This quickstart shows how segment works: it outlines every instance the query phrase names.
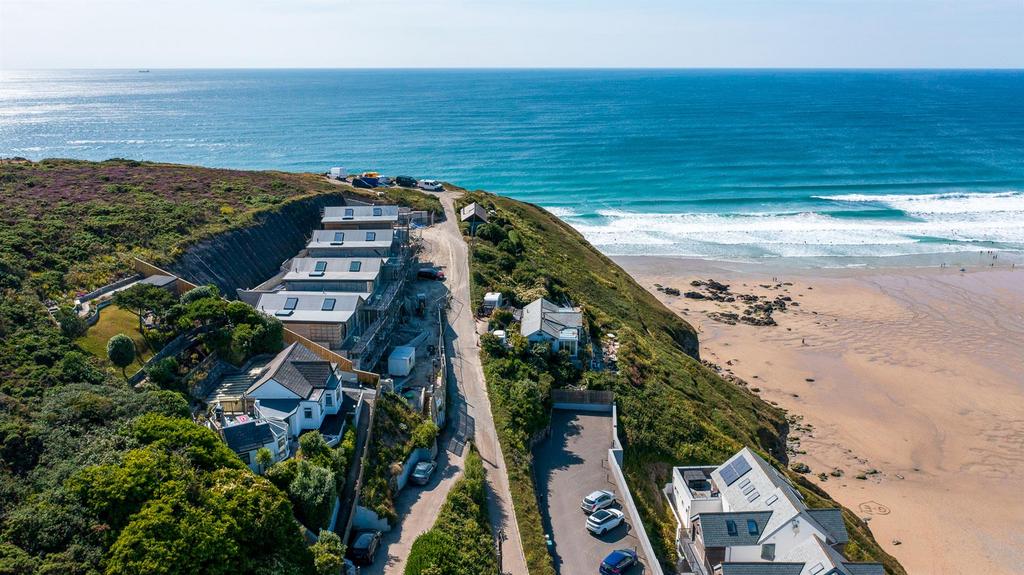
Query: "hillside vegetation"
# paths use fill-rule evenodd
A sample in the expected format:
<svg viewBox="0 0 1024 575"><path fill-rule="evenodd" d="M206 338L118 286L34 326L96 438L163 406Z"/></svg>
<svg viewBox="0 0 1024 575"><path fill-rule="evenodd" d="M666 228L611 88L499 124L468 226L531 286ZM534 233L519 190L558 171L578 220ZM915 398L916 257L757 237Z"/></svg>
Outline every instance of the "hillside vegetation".
<svg viewBox="0 0 1024 575"><path fill-rule="evenodd" d="M517 306L541 297L582 307L591 338L596 341L613 336L619 342L617 372L579 372L564 356L530 345L513 329L507 348L488 336L482 338L483 361L495 419L509 466L518 520L532 573L551 573L533 491L529 439L548 425L551 388L566 387L615 390L619 409L619 427L626 450L625 472L661 560L673 558L674 522L660 492L674 464L717 464L746 444L775 461L785 458L784 435L787 430L784 413L736 384L729 383L696 360L697 342L695 330L667 309L608 258L598 252L576 231L537 206L476 191L459 202L477 201L494 212L489 223L478 228L476 238L470 238L474 306L479 305L484 291L501 291ZM904 574L903 568L874 542L866 525L852 513L845 513L852 540L846 552L854 560L881 560L890 574ZM824 492L790 473L813 506L838 506ZM497 313L491 321L506 328L512 324L511 314Z"/></svg>
<svg viewBox="0 0 1024 575"><path fill-rule="evenodd" d="M159 263L169 262L193 243L223 231L257 224L262 214L319 194L362 194L317 175L238 171L116 160L102 162L1 160L0 165L0 573L92 574L101 573L313 573L313 558L303 542L290 498L301 499L251 472L212 432L191 422L188 402L177 389L130 388L102 357L104 341L75 343L84 328L69 310L70 297L132 273L131 254ZM212 298L172 307L184 323L209 325L208 343L233 361L281 346L274 322L257 321L238 308ZM43 302L49 299L62 308L52 321ZM315 515L319 508L312 505L305 515Z"/></svg>

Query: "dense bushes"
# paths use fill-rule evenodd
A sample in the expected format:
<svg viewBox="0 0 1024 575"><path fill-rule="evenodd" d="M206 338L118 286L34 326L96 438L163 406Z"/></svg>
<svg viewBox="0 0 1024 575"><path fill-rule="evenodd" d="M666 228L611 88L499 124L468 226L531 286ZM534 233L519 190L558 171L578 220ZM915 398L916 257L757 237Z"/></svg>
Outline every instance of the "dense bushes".
<svg viewBox="0 0 1024 575"><path fill-rule="evenodd" d="M360 504L374 511L378 516L387 519L392 525L397 518L394 503L395 477L401 472L401 467L416 447L425 447L432 445L437 433L437 427L407 405L403 398L393 393L385 393L377 398L373 432L374 448L370 452L364 472L364 477L360 495Z"/></svg>
<svg viewBox="0 0 1024 575"><path fill-rule="evenodd" d="M412 545L405 569L405 575L475 575L483 573L498 573L498 568L488 515L485 471L479 454L471 448L465 460L463 476L453 485L432 529L419 536Z"/></svg>

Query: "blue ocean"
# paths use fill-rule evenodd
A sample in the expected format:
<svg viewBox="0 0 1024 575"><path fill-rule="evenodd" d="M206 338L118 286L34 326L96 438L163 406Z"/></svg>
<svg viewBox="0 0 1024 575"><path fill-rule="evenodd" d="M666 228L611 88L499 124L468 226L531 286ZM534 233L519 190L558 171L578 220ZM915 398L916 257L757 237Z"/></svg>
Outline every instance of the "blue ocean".
<svg viewBox="0 0 1024 575"><path fill-rule="evenodd" d="M734 259L900 256L986 250L1024 251L1024 71L426 70L129 70L0 72L0 156L65 157L98 160L117 157L229 167L322 172L333 166L447 180L469 188L481 188L542 205L569 222L606 253L671 255Z"/></svg>

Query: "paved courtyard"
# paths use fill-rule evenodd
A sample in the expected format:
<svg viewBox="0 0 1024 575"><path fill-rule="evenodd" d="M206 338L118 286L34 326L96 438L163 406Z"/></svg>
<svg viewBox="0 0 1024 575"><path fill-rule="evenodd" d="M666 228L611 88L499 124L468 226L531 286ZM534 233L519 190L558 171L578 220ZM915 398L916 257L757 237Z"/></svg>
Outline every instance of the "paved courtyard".
<svg viewBox="0 0 1024 575"><path fill-rule="evenodd" d="M630 574L643 574L646 561L628 516L624 524L600 537L592 535L585 527L586 516L580 508L581 499L591 492L600 489L612 491L619 499L621 495L612 481L607 459L611 441L611 414L555 410L552 415L551 436L537 445L533 451L536 474L536 484L545 531L552 536L555 568L560 575L595 574L601 561L612 550L625 548L636 549L641 555L641 563Z"/></svg>

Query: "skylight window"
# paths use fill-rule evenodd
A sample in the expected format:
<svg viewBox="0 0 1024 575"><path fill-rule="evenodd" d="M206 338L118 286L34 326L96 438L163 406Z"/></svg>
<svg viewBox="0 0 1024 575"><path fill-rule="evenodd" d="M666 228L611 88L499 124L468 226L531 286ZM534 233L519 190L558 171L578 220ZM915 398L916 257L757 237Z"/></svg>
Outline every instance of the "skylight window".
<svg viewBox="0 0 1024 575"><path fill-rule="evenodd" d="M747 522L747 526L749 535L755 536L759 534L759 529L758 525L756 521L748 518Z"/></svg>
<svg viewBox="0 0 1024 575"><path fill-rule="evenodd" d="M332 241L339 242L343 242L344 240L344 232L335 232L334 235L334 240Z"/></svg>
<svg viewBox="0 0 1024 575"><path fill-rule="evenodd" d="M730 536L734 536L738 535L738 530L735 521L731 520L727 520L726 523L727 531Z"/></svg>
<svg viewBox="0 0 1024 575"><path fill-rule="evenodd" d="M775 503L778 499L777 495L772 495L766 500L766 504L770 506L771 505Z"/></svg>
<svg viewBox="0 0 1024 575"><path fill-rule="evenodd" d="M336 302L336 298L325 298L322 307L322 311L333 311L335 307Z"/></svg>
<svg viewBox="0 0 1024 575"><path fill-rule="evenodd" d="M376 232L370 231L366 233L366 241L371 242L376 240Z"/></svg>
<svg viewBox="0 0 1024 575"><path fill-rule="evenodd" d="M372 211L373 216L378 216L378 217L382 215L382 209L378 207L374 207Z"/></svg>
<svg viewBox="0 0 1024 575"><path fill-rule="evenodd" d="M349 271L352 272L359 272L361 269L361 261L351 261Z"/></svg>
<svg viewBox="0 0 1024 575"><path fill-rule="evenodd" d="M344 210L344 214L343 218L346 219L352 219L354 216L354 210L351 208L345 208Z"/></svg>
<svg viewBox="0 0 1024 575"><path fill-rule="evenodd" d="M315 264L315 271L320 273L325 272L325 271L327 267L327 262L325 261L317 261Z"/></svg>
<svg viewBox="0 0 1024 575"><path fill-rule="evenodd" d="M287 297L284 307L285 310L295 310L298 302L298 298L294 297Z"/></svg>

